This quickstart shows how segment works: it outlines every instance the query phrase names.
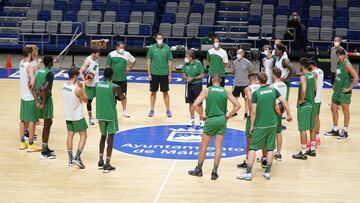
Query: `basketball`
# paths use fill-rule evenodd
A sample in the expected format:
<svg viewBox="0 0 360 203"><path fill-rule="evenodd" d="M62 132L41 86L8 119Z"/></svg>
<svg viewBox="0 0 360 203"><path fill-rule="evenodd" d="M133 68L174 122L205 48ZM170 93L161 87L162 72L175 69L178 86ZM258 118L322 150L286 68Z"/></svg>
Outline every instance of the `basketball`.
<svg viewBox="0 0 360 203"><path fill-rule="evenodd" d="M277 115L281 115L285 112L285 108L282 102L278 102L277 104L276 102L274 108Z"/></svg>
<svg viewBox="0 0 360 203"><path fill-rule="evenodd" d="M91 72L87 72L84 77L86 81L92 81L94 78L95 77L94 73Z"/></svg>

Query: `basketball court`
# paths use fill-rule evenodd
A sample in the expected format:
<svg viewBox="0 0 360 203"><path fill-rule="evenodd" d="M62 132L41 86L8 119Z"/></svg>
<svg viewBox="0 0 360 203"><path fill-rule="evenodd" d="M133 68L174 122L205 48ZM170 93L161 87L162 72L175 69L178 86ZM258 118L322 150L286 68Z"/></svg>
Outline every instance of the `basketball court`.
<svg viewBox="0 0 360 203"><path fill-rule="evenodd" d="M86 169L80 170L76 166L68 167L66 145L67 133L63 113L61 85L64 81L56 80L53 87L54 113L54 120L50 136L49 146L55 150L57 158L53 160L39 160L39 153L30 153L18 150L19 138L19 80L7 77L17 71L11 70L2 70L2 75L7 75L0 79L1 96L0 115L1 121L0 125L2 142L0 161L0 202L163 202L324 202L360 202L360 162L358 158L360 141L360 125L360 94L358 89L353 91L351 110L350 135L348 139L339 142L335 137L324 137L323 133L331 128L330 100L332 89L324 89L321 113L321 144L318 148L316 158L310 157L305 161L292 159L291 155L299 150L299 134L297 130L296 110L297 88L291 88L290 99L290 106L294 121L287 124L287 129L284 133L283 161L274 161L271 180L267 181L261 176L263 170L258 162L254 166L252 182L239 181L236 176L244 171L235 166L245 159L245 121L240 115L228 121L228 130L224 140L223 157L218 171L220 178L215 181L210 180L211 170L213 163L211 148L204 166L204 176L201 178L189 176L187 171L195 167L199 143L199 129L190 129L185 126L189 120L188 108L184 100L184 84L170 84L170 103L173 114L172 118L166 117L161 94L158 94L154 118L147 118L149 107L149 87L138 74L128 86L128 108L131 118L121 117L121 105L117 104L120 132L116 133L112 163L117 171L106 174L97 169L98 153L98 144L100 137L98 125L89 127L87 142L82 156ZM42 126L37 126L36 133L38 137L37 144L41 139ZM342 117L340 112L340 125L342 129ZM241 108L239 115L244 114ZM76 136L75 144L80 136Z"/></svg>

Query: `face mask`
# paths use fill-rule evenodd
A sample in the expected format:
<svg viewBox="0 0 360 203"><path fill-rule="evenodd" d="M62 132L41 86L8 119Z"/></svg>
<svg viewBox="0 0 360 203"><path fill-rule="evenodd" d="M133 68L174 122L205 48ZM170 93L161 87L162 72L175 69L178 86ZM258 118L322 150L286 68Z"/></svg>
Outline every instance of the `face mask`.
<svg viewBox="0 0 360 203"><path fill-rule="evenodd" d="M276 49L276 45L274 45L274 51Z"/></svg>
<svg viewBox="0 0 360 203"><path fill-rule="evenodd" d="M340 46L340 43L336 41L334 43L335 48L336 47Z"/></svg>
<svg viewBox="0 0 360 203"><path fill-rule="evenodd" d="M184 62L187 63L191 62L190 61L188 58L184 58Z"/></svg>
<svg viewBox="0 0 360 203"><path fill-rule="evenodd" d="M158 39L157 42L158 45L162 45L163 43L163 39Z"/></svg>
<svg viewBox="0 0 360 203"><path fill-rule="evenodd" d="M268 49L267 51L266 49L264 52L264 56L265 54L267 56L269 53Z"/></svg>
<svg viewBox="0 0 360 203"><path fill-rule="evenodd" d="M123 54L124 53L124 49L119 49L117 50L119 54Z"/></svg>
<svg viewBox="0 0 360 203"><path fill-rule="evenodd" d="M293 16L294 21L295 20L298 20L298 16Z"/></svg>
<svg viewBox="0 0 360 203"><path fill-rule="evenodd" d="M209 41L212 41L212 38L208 38Z"/></svg>
<svg viewBox="0 0 360 203"><path fill-rule="evenodd" d="M237 53L237 58L239 61L242 57L242 55L238 54Z"/></svg>
<svg viewBox="0 0 360 203"><path fill-rule="evenodd" d="M219 48L220 44L217 42L214 43L214 48Z"/></svg>

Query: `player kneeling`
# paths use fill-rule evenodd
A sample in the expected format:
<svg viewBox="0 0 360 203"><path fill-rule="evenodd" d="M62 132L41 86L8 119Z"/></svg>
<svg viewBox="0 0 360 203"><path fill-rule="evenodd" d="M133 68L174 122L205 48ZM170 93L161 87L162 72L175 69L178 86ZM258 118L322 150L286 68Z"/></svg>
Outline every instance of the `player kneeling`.
<svg viewBox="0 0 360 203"><path fill-rule="evenodd" d="M87 97L84 90L83 83L77 80L79 75L79 71L75 68L69 70L69 81L63 84L62 87L63 100L64 108L64 112L68 134L67 142L67 146L68 154L69 158L68 165L71 166L75 163L80 169L84 169L85 167L80 156L84 148L86 142L87 136L87 128L88 128L83 112L83 107L82 102L87 104ZM75 158L73 158L73 151L72 153L73 145L73 140L75 133L80 133L80 138Z"/></svg>

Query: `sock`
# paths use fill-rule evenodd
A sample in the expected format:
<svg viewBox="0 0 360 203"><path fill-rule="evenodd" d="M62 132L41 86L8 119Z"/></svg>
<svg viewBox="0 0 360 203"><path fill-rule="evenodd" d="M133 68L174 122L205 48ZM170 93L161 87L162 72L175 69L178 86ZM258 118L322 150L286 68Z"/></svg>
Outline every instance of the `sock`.
<svg viewBox="0 0 360 203"><path fill-rule="evenodd" d="M316 148L316 141L311 141L311 145L310 149L313 150L317 149Z"/></svg>
<svg viewBox="0 0 360 203"><path fill-rule="evenodd" d="M320 138L320 134L318 132L316 135L316 138Z"/></svg>
<svg viewBox="0 0 360 203"><path fill-rule="evenodd" d="M99 154L99 161L103 161L103 154Z"/></svg>
<svg viewBox="0 0 360 203"><path fill-rule="evenodd" d="M43 143L42 146L42 150L43 152L48 150L48 143Z"/></svg>
<svg viewBox="0 0 360 203"><path fill-rule="evenodd" d="M301 145L301 151L304 155L306 152L306 143L305 145Z"/></svg>
<svg viewBox="0 0 360 203"><path fill-rule="evenodd" d="M336 125L334 125L333 128L334 131L338 131L338 126Z"/></svg>
<svg viewBox="0 0 360 203"><path fill-rule="evenodd" d="M80 158L81 152L82 154L82 149L79 148L77 149L76 158Z"/></svg>
<svg viewBox="0 0 360 203"><path fill-rule="evenodd" d="M343 130L346 132L348 132L348 127L344 127Z"/></svg>
<svg viewBox="0 0 360 203"><path fill-rule="evenodd" d="M198 160L197 169L201 170L203 165L203 161Z"/></svg>
<svg viewBox="0 0 360 203"><path fill-rule="evenodd" d="M246 173L251 173L252 169L252 166L248 165L246 171Z"/></svg>
<svg viewBox="0 0 360 203"><path fill-rule="evenodd" d="M267 163L267 166L265 170L265 173L270 173L272 165L272 163Z"/></svg>
<svg viewBox="0 0 360 203"><path fill-rule="evenodd" d="M112 157L106 157L106 165L110 165L110 158Z"/></svg>
<svg viewBox="0 0 360 203"><path fill-rule="evenodd" d="M70 160L71 159L72 161L73 157L73 153L72 150L68 150L68 155Z"/></svg>
<svg viewBox="0 0 360 203"><path fill-rule="evenodd" d="M29 139L29 145L33 145L33 139Z"/></svg>
<svg viewBox="0 0 360 203"><path fill-rule="evenodd" d="M25 142L25 139L23 135L22 137L20 137L21 142Z"/></svg>
<svg viewBox="0 0 360 203"><path fill-rule="evenodd" d="M281 154L281 150L279 149L277 149L276 152L277 155L280 155Z"/></svg>
<svg viewBox="0 0 360 203"><path fill-rule="evenodd" d="M214 164L213 170L212 171L213 173L217 173L217 170L219 165L218 164Z"/></svg>
<svg viewBox="0 0 360 203"><path fill-rule="evenodd" d="M88 111L89 118L91 119L92 117L92 111Z"/></svg>

